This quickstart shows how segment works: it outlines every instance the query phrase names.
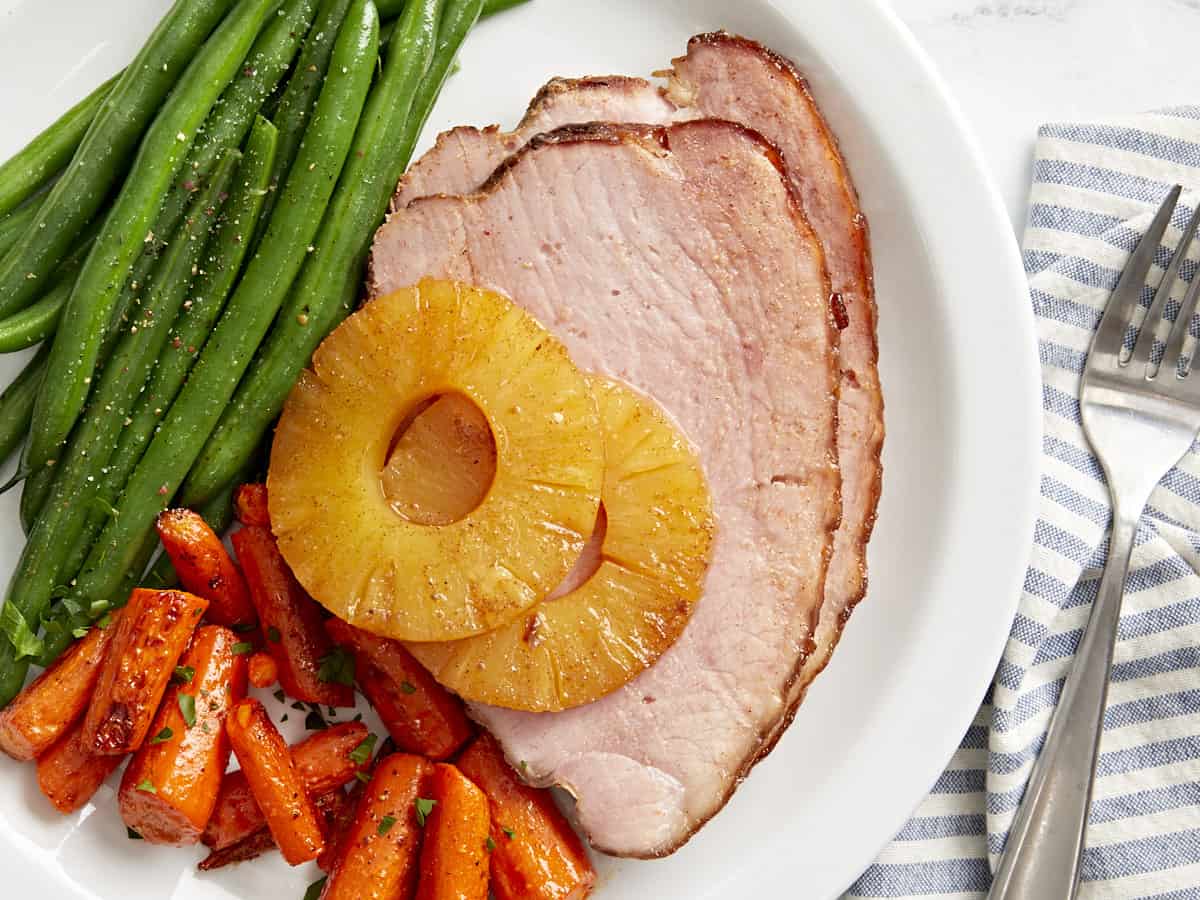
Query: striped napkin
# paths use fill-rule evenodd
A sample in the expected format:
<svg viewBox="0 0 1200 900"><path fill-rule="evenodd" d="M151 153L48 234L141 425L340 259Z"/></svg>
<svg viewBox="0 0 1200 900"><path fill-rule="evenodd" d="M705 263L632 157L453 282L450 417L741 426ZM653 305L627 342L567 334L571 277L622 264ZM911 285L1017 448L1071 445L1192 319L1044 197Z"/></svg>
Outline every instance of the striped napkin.
<svg viewBox="0 0 1200 900"><path fill-rule="evenodd" d="M1078 403L1080 376L1093 331L1123 266L1172 183L1190 186L1159 251L1153 281L1162 274L1200 192L1200 106L1090 123L1046 125L1039 131L1023 250L1039 337L1044 425L1040 513L1019 609L992 687L959 749L923 804L848 894L852 897L980 898L985 894L1090 610L1107 552L1109 499L1103 475L1082 434ZM1127 584L1084 862L1083 900L1195 900L1200 897L1200 531L1200 447L1199 443L1160 484L1143 515ZM1188 280L1198 271L1195 251L1181 271ZM1174 318L1181 298L1178 288L1167 315ZM1153 291L1147 287L1141 303L1148 307Z"/></svg>

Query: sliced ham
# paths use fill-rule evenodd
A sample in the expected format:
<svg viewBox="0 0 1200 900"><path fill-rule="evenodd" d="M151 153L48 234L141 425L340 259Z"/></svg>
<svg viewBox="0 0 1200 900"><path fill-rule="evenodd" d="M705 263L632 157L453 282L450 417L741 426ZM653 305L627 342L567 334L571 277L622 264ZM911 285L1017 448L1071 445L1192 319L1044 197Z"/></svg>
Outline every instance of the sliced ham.
<svg viewBox="0 0 1200 900"><path fill-rule="evenodd" d="M881 483L881 453L884 434L882 397L877 370L876 313L867 226L840 150L796 66L756 42L721 32L693 37L686 55L673 61L664 90L641 78L610 76L551 80L536 96L517 129L507 133L495 128L457 128L441 135L434 147L415 163L401 183L394 201L397 207L426 194L472 192L507 158L535 135L567 124L594 121L666 123L701 117L728 119L755 129L781 150L791 181L825 253L842 333L838 450L843 480L842 514L813 652L795 685L793 709L830 658L845 622L866 590L866 547L873 527Z"/></svg>
<svg viewBox="0 0 1200 900"><path fill-rule="evenodd" d="M616 855L649 857L669 854L719 809L790 713L795 687L812 642L840 507L836 425L838 335L822 253L774 147L755 132L731 122L704 119L666 126L596 124L562 128L527 142L473 194L419 198L393 212L374 240L369 287L372 297L413 283L425 275L455 278L507 293L561 337L579 366L625 380L657 400L696 445L708 477L719 527L704 593L683 636L656 664L620 690L588 705L558 713L533 714L480 706L472 709L534 783L562 785L577 797L579 822L596 848Z"/></svg>

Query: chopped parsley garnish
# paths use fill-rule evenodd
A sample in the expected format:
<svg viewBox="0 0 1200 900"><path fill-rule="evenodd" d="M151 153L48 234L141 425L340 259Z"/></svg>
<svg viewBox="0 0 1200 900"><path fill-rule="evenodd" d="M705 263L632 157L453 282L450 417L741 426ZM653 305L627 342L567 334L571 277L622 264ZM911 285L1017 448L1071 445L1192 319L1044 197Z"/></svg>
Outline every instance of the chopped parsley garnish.
<svg viewBox="0 0 1200 900"><path fill-rule="evenodd" d="M308 713L305 720L305 727L309 730L322 730L328 727L328 724L322 716L318 708Z"/></svg>
<svg viewBox="0 0 1200 900"><path fill-rule="evenodd" d="M195 671L193 667L189 666L176 666L173 675L174 680L182 684L190 684L194 677Z"/></svg>
<svg viewBox="0 0 1200 900"><path fill-rule="evenodd" d="M237 633L242 634L253 632L257 626L255 623L239 623L232 626L233 631Z"/></svg>
<svg viewBox="0 0 1200 900"><path fill-rule="evenodd" d="M112 616L110 612L106 612L96 623L96 627L102 630L108 629L112 622Z"/></svg>
<svg viewBox="0 0 1200 900"><path fill-rule="evenodd" d="M416 687L407 681L402 681L400 685L400 690L405 694L410 695L416 693Z"/></svg>
<svg viewBox="0 0 1200 900"><path fill-rule="evenodd" d="M437 800L422 798L418 797L414 802L414 806L418 825L424 827L427 818L432 812L437 803Z"/></svg>
<svg viewBox="0 0 1200 900"><path fill-rule="evenodd" d="M508 827L501 827L503 832L509 840L513 840L515 837L515 832L512 828Z"/></svg>
<svg viewBox="0 0 1200 900"><path fill-rule="evenodd" d="M154 794L158 793L156 787L149 779L145 779L136 786L136 790Z"/></svg>
<svg viewBox="0 0 1200 900"><path fill-rule="evenodd" d="M321 658L319 662L318 679L325 683L336 683L352 687L354 683L355 662L353 654L336 645L327 655Z"/></svg>
<svg viewBox="0 0 1200 900"><path fill-rule="evenodd" d="M495 842L491 836L489 835L486 840L485 845L486 849L489 853L495 850L496 846Z"/></svg>
<svg viewBox="0 0 1200 900"><path fill-rule="evenodd" d="M188 728L194 727L196 720L196 708L194 695L180 693L178 696L178 705L181 713Z"/></svg>
<svg viewBox="0 0 1200 900"><path fill-rule="evenodd" d="M381 819L377 828L378 835L383 836L387 834L395 824L397 820L394 816L386 815L381 818Z"/></svg>
<svg viewBox="0 0 1200 900"><path fill-rule="evenodd" d="M131 840L143 840L143 838L138 832L131 828L127 827L127 838Z"/></svg>
<svg viewBox="0 0 1200 900"><path fill-rule="evenodd" d="M251 653L254 648L253 643L249 642L238 642L233 645L232 649L232 653L236 655L243 655Z"/></svg>
<svg viewBox="0 0 1200 900"><path fill-rule="evenodd" d="M368 762L374 747L377 741L377 735L370 733L348 754L350 760L361 766Z"/></svg>
<svg viewBox="0 0 1200 900"><path fill-rule="evenodd" d="M163 743L169 740L173 737L173 730L169 727L164 727L161 731L152 738L149 742L152 745Z"/></svg>
<svg viewBox="0 0 1200 900"><path fill-rule="evenodd" d="M284 703L286 699L286 695L282 689L278 689L273 692L273 695L276 700L281 703Z"/></svg>
<svg viewBox="0 0 1200 900"><path fill-rule="evenodd" d="M288 713L284 713L281 718L281 723L285 723L287 722L289 718L289 714Z"/></svg>
<svg viewBox="0 0 1200 900"><path fill-rule="evenodd" d="M356 779L364 784L370 783L371 777L368 773L363 771L359 771L355 773Z"/></svg>
<svg viewBox="0 0 1200 900"><path fill-rule="evenodd" d="M291 704L291 708L298 711L303 711L307 708L301 701L295 701Z"/></svg>
<svg viewBox="0 0 1200 900"><path fill-rule="evenodd" d="M273 643L279 643L281 640L281 634L278 628L274 626L270 626L267 630L266 634L269 641Z"/></svg>
<svg viewBox="0 0 1200 900"><path fill-rule="evenodd" d="M522 773L526 773L527 769L527 762L524 760L519 760L519 768Z"/></svg>
<svg viewBox="0 0 1200 900"><path fill-rule="evenodd" d="M90 629L86 626L81 626L72 629L72 635L77 639L81 639L86 636L86 635Z"/></svg>
<svg viewBox="0 0 1200 900"><path fill-rule="evenodd" d="M327 877L323 877L318 880L310 884L306 890L304 895L303 900L318 900L322 892L327 881Z"/></svg>

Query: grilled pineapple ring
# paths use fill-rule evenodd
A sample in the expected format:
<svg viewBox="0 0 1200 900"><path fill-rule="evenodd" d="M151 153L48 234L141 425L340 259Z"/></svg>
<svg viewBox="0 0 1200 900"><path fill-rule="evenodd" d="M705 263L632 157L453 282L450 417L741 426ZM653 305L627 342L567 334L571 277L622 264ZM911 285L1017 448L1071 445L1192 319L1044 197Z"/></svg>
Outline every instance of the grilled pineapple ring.
<svg viewBox="0 0 1200 900"><path fill-rule="evenodd" d="M619 383L594 376L591 381L604 428L608 463L602 495L607 522L598 570L581 585L558 599L548 599L511 622L485 634L444 644L408 644L409 649L442 684L469 700L526 711L557 711L590 702L624 685L656 661L682 633L702 589L715 525L703 470L685 439L654 402Z"/></svg>
<svg viewBox="0 0 1200 900"><path fill-rule="evenodd" d="M562 580L585 544L597 514L604 468L604 445L596 405L584 375L576 369L563 346L533 318L501 295L450 282L426 280L416 286L374 300L350 317L323 342L289 396L274 438L268 482L271 520L282 553L302 585L336 616L372 632L403 640L440 641L458 639L494 628L535 604ZM396 431L419 402L446 392L460 392L478 405L494 433L497 457L494 480L479 506L455 523L434 526L410 521L389 504L380 480Z"/></svg>

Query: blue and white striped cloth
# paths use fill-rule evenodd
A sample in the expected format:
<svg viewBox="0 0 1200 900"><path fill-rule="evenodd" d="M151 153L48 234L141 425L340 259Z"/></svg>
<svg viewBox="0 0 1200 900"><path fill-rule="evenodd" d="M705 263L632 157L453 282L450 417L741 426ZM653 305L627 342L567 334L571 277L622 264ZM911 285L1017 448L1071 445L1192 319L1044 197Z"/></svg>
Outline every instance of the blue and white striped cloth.
<svg viewBox="0 0 1200 900"><path fill-rule="evenodd" d="M1120 271L1172 182L1190 187L1158 254L1159 277L1200 194L1200 106L1091 123L1045 125L1039 132L1023 251L1037 323L1043 382L1044 433L1040 515L1019 610L992 688L960 748L924 803L847 896L981 898L984 894L1090 610L1107 551L1109 500L1104 478L1081 430L1078 402L1080 376L1091 336ZM1124 603L1084 865L1083 900L1200 900L1200 534L1200 443L1159 485L1142 519ZM1182 274L1189 280L1199 269L1194 251ZM1167 316L1174 318L1181 297L1175 296Z"/></svg>

